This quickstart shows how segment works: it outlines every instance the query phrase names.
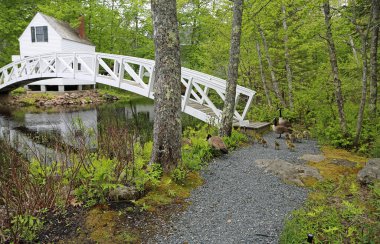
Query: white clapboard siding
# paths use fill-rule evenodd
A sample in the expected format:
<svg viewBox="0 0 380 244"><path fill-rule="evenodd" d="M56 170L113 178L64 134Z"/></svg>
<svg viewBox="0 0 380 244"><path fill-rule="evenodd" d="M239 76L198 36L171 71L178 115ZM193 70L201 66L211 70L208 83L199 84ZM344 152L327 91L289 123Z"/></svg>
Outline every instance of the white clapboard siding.
<svg viewBox="0 0 380 244"><path fill-rule="evenodd" d="M61 49L63 53L82 52L90 53L95 52L95 46L92 46L69 40L63 39L61 43Z"/></svg>
<svg viewBox="0 0 380 244"><path fill-rule="evenodd" d="M58 52L62 52L62 38L49 24L42 16L40 13L37 13L23 33L19 38L20 48L20 56L24 57L29 56L34 56L49 53ZM31 35L31 26L48 26L48 42L32 42Z"/></svg>

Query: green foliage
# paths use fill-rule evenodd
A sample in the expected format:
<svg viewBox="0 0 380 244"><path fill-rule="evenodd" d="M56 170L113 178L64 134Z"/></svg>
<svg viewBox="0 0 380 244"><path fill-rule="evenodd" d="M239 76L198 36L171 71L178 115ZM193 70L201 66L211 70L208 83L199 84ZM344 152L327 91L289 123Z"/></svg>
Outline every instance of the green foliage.
<svg viewBox="0 0 380 244"><path fill-rule="evenodd" d="M305 206L298 210L293 211L292 216L286 220L285 227L281 236L280 243L304 243L309 232L315 236L315 243L342 243L346 242L353 243L376 243L380 240L377 234L380 230L379 220L380 214L380 197L379 182L369 188L369 195L366 189L361 190L355 180L355 177L343 178L338 183L330 182L322 182L317 185L310 194ZM365 199L363 203L363 194L368 194Z"/></svg>
<svg viewBox="0 0 380 244"><path fill-rule="evenodd" d="M191 141L191 145L184 145L182 151L182 158L184 167L190 170L200 170L212 157L212 152L210 147L206 139L208 134L213 132L208 130L211 129L206 125L197 129L188 127L184 132L184 137L189 139Z"/></svg>
<svg viewBox="0 0 380 244"><path fill-rule="evenodd" d="M24 94L26 94L26 89L24 87L20 87L16 89L11 92L11 95L16 96Z"/></svg>
<svg viewBox="0 0 380 244"><path fill-rule="evenodd" d="M380 156L380 136L377 136L374 142L373 141L373 146L371 152L371 156L377 158L379 158Z"/></svg>
<svg viewBox="0 0 380 244"><path fill-rule="evenodd" d="M233 150L237 148L243 143L249 142L247 136L235 130L233 130L231 136L229 137L224 137L223 139L226 145L229 150Z"/></svg>
<svg viewBox="0 0 380 244"><path fill-rule="evenodd" d="M18 238L22 240L22 241L31 242L35 241L37 239L39 231L43 229L44 222L38 218L31 215L16 215L18 216L14 216L11 222L11 229L6 230L5 233L6 234L10 235L11 233L15 233L19 234Z"/></svg>
<svg viewBox="0 0 380 244"><path fill-rule="evenodd" d="M185 180L187 175L187 171L184 168L178 167L171 172L171 177L174 181L175 182L179 184L184 183Z"/></svg>
<svg viewBox="0 0 380 244"><path fill-rule="evenodd" d="M96 158L94 154L91 160L91 165L88 165L88 167L81 167L78 175L78 179L81 183L75 190L75 194L80 201L86 202L86 206L92 206L98 203L106 203L107 194L111 190L115 188L119 185L116 180L114 172L115 172L116 161L111 159L103 158Z"/></svg>

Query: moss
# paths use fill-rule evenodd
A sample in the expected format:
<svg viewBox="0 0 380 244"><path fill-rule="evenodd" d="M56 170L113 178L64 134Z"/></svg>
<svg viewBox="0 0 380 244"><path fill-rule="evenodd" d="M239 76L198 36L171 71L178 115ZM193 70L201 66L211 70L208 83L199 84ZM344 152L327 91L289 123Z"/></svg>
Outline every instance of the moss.
<svg viewBox="0 0 380 244"><path fill-rule="evenodd" d="M90 210L86 218L85 223L86 227L90 232L89 236L91 240L100 243L113 243L117 242L117 235L116 225L118 218L118 213L114 211L109 210L103 206L99 206L91 210Z"/></svg>
<svg viewBox="0 0 380 244"><path fill-rule="evenodd" d="M342 149L338 149L326 146L322 148L322 151L326 157L326 158L335 159L342 159L347 160L353 162L357 162L363 164L367 161L367 158L357 155L353 154L353 153Z"/></svg>
<svg viewBox="0 0 380 244"><path fill-rule="evenodd" d="M309 162L308 165L318 169L323 178L327 180L332 180L336 182L339 181L340 177L346 175L357 174L357 172L361 169L357 167L351 168L353 167L347 167L340 165L338 165L333 163L328 159L321 162Z"/></svg>
<svg viewBox="0 0 380 244"><path fill-rule="evenodd" d="M135 202L135 204L146 210L151 211L155 211L156 207L170 204L175 203L179 203L190 196L191 190L203 184L203 180L198 172L189 172L185 180L182 184L178 184L173 181L169 176L163 176L158 186L154 188L144 197Z"/></svg>
<svg viewBox="0 0 380 244"><path fill-rule="evenodd" d="M129 231L125 231L121 233L117 236L118 241L121 243L139 243L139 238L136 234L128 232Z"/></svg>
<svg viewBox="0 0 380 244"><path fill-rule="evenodd" d="M340 149L336 149L331 147L323 147L322 150L326 158L324 161L318 162L309 162L308 165L318 169L321 175L327 180L331 180L337 183L342 176L356 175L359 171L365 164L367 158L356 155L348 151ZM335 159L339 159L357 163L357 167L349 167L337 164L331 161Z"/></svg>
<svg viewBox="0 0 380 244"><path fill-rule="evenodd" d="M304 185L304 186L308 187L312 187L316 185L317 184L319 180L318 179L314 177L308 176L309 177L305 177L301 178L301 180Z"/></svg>

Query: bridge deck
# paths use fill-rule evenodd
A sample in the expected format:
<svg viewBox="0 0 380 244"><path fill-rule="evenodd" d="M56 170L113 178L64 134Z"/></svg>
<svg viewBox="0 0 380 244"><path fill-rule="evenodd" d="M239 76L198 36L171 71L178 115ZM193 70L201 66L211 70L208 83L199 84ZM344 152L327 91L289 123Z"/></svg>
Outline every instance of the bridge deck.
<svg viewBox="0 0 380 244"><path fill-rule="evenodd" d="M249 124L243 126L238 123L234 123L233 125L235 128L239 128L245 130L252 130L258 132L263 132L269 130L271 123L267 122L257 122L249 121Z"/></svg>

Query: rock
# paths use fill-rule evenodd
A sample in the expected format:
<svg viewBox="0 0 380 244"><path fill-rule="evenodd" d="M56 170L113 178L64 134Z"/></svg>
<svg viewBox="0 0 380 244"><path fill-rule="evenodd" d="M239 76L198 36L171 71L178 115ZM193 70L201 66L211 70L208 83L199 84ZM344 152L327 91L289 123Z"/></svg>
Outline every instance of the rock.
<svg viewBox="0 0 380 244"><path fill-rule="evenodd" d="M357 179L363 184L370 184L374 182L376 180L380 180L380 158L375 158L368 160L368 161L363 169L358 172Z"/></svg>
<svg viewBox="0 0 380 244"><path fill-rule="evenodd" d="M118 100L118 97L107 94L104 94L103 97L105 100L110 101Z"/></svg>
<svg viewBox="0 0 380 244"><path fill-rule="evenodd" d="M138 192L135 187L131 186L127 186L121 185L123 186L119 186L114 189L110 191L109 196L110 199L115 201L122 200L131 201L129 200L134 200L137 198Z"/></svg>
<svg viewBox="0 0 380 244"><path fill-rule="evenodd" d="M50 100L47 100L49 101L44 102L44 106L50 106L54 105L54 102Z"/></svg>
<svg viewBox="0 0 380 244"><path fill-rule="evenodd" d="M265 171L273 173L278 176L283 180L287 182L291 182L297 184L295 185L304 186L304 181L308 178L313 178L316 180L321 180L324 178L320 174L318 170L312 167L303 165L295 165L283 160L279 159L259 159L255 161L258 166L265 169Z"/></svg>
<svg viewBox="0 0 380 244"><path fill-rule="evenodd" d="M315 162L317 163L325 160L327 158L324 155L320 154L305 154L298 158L309 162Z"/></svg>
<svg viewBox="0 0 380 244"><path fill-rule="evenodd" d="M345 167L352 168L356 167L357 163L356 162L352 162L344 159L332 159L330 163Z"/></svg>

